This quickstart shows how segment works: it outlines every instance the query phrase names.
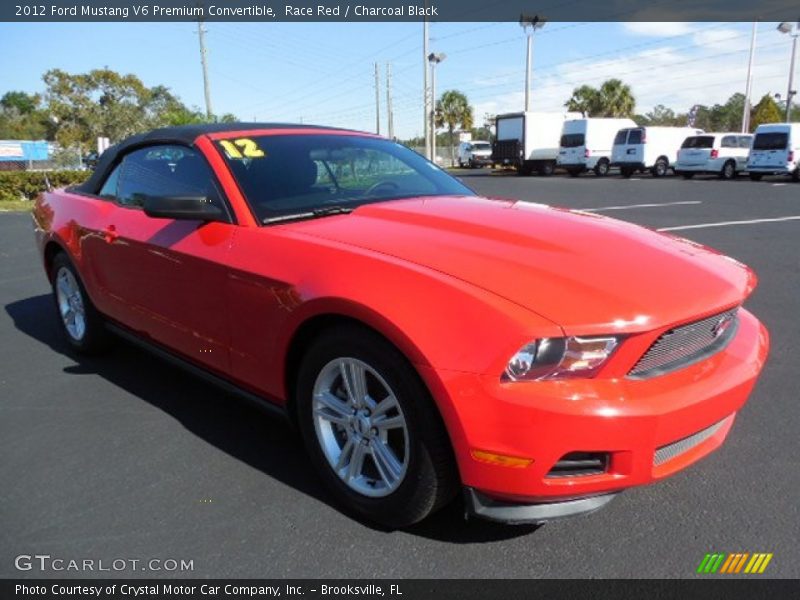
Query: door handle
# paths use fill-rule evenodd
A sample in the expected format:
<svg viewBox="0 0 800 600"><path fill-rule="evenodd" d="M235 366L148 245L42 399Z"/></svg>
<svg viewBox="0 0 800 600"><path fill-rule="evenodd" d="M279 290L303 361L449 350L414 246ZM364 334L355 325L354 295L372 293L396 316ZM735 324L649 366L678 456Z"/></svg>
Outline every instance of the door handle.
<svg viewBox="0 0 800 600"><path fill-rule="evenodd" d="M119 236L114 225L110 225L104 229L104 238L107 243L113 243Z"/></svg>

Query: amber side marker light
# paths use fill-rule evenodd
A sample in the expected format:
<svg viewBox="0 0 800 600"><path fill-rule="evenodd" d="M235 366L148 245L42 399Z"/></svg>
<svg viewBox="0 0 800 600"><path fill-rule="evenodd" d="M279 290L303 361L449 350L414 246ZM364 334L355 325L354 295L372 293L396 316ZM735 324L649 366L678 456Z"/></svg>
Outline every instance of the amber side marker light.
<svg viewBox="0 0 800 600"><path fill-rule="evenodd" d="M523 468L527 467L535 461L533 459L518 457L504 455L482 450L472 450L471 455L476 461L513 468Z"/></svg>

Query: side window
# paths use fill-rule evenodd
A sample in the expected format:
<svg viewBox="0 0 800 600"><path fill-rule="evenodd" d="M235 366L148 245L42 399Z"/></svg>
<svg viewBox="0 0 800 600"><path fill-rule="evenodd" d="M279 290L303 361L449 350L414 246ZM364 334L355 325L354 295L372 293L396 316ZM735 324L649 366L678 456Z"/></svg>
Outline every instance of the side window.
<svg viewBox="0 0 800 600"><path fill-rule="evenodd" d="M105 181L98 195L103 199L115 201L117 197L119 179L122 166L121 164L115 167Z"/></svg>
<svg viewBox="0 0 800 600"><path fill-rule="evenodd" d="M739 147L736 136L726 136L722 138L721 147L726 148L735 148Z"/></svg>
<svg viewBox="0 0 800 600"><path fill-rule="evenodd" d="M739 147L749 149L751 145L752 139L750 136L741 136L738 138L739 142Z"/></svg>
<svg viewBox="0 0 800 600"><path fill-rule="evenodd" d="M630 131L627 143L630 144L642 144L642 129L635 129Z"/></svg>
<svg viewBox="0 0 800 600"><path fill-rule="evenodd" d="M187 147L171 145L162 145L143 148L130 153L123 160L123 169L119 178L117 200L120 205L132 207L142 207L145 196L205 197L212 203L225 210L223 203L209 166L198 152Z"/></svg>

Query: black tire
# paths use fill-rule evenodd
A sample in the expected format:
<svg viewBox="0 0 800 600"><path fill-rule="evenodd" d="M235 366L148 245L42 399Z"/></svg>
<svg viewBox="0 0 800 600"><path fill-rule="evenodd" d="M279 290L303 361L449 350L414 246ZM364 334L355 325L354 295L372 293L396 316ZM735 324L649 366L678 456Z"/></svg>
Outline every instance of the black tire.
<svg viewBox="0 0 800 600"><path fill-rule="evenodd" d="M593 170L596 176L600 177L604 177L608 175L610 167L610 164L608 160L603 158L598 161Z"/></svg>
<svg viewBox="0 0 800 600"><path fill-rule="evenodd" d="M759 173L749 173L749 178L753 181L759 181L763 178L763 174Z"/></svg>
<svg viewBox="0 0 800 600"><path fill-rule="evenodd" d="M475 163L473 159L470 159L468 165L470 169L475 169L476 167Z"/></svg>
<svg viewBox="0 0 800 600"><path fill-rule="evenodd" d="M695 172L691 172L679 171L681 172L676 171L675 174L678 175L682 176L683 178L687 180L691 179L695 176Z"/></svg>
<svg viewBox="0 0 800 600"><path fill-rule="evenodd" d="M550 161L546 161L539 166L537 170L540 175L545 176L550 176L554 174L555 168L555 164Z"/></svg>
<svg viewBox="0 0 800 600"><path fill-rule="evenodd" d="M634 171L635 170L631 167L621 167L620 170L620 175L625 178L629 178L633 175Z"/></svg>
<svg viewBox="0 0 800 600"><path fill-rule="evenodd" d="M720 172L719 177L725 180L730 180L735 179L737 174L735 162L729 159L723 166Z"/></svg>
<svg viewBox="0 0 800 600"><path fill-rule="evenodd" d="M313 342L304 357L299 368L296 401L299 428L312 461L336 499L344 508L365 519L392 528L405 527L420 521L451 501L459 491L460 484L450 441L441 418L427 389L409 362L393 345L371 330L357 326L344 325L329 329ZM326 365L339 358L356 359L366 364L381 376L389 386L400 406L407 425L408 439L408 462L404 477L394 491L382 497L369 497L351 488L337 475L321 447L317 434L312 404L315 384Z"/></svg>
<svg viewBox="0 0 800 600"><path fill-rule="evenodd" d="M60 328L71 347L82 354L97 354L108 348L110 337L103 318L92 303L77 271L65 252L60 252L55 256L51 268L51 284L54 303L57 318ZM83 312L84 330L80 335L70 330L62 313L58 290L61 276L68 277L67 272L77 284L77 292Z"/></svg>
<svg viewBox="0 0 800 600"><path fill-rule="evenodd" d="M668 161L665 158L661 157L656 160L654 165L651 169L651 173L653 177L663 177L667 175L669 167Z"/></svg>

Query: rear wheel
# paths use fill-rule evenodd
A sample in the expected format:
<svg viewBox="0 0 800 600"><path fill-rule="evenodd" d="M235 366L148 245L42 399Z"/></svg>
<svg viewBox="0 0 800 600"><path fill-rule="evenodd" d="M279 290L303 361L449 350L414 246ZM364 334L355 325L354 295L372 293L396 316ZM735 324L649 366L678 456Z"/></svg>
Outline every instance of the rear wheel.
<svg viewBox="0 0 800 600"><path fill-rule="evenodd" d="M369 520L391 527L404 527L421 520L451 500L458 491L459 483L448 435L427 390L405 357L383 338L366 329L353 326L341 326L325 332L308 350L299 369L296 402L299 425L311 459L336 498L344 507Z"/></svg>
<svg viewBox="0 0 800 600"><path fill-rule="evenodd" d="M100 352L107 347L109 338L103 319L90 300L75 268L65 253L61 252L54 258L51 271L53 295L61 328L69 344L77 351L88 354Z"/></svg>
<svg viewBox="0 0 800 600"><path fill-rule="evenodd" d="M598 161L593 170L596 176L602 177L607 175L609 171L610 165L607 159L603 158Z"/></svg>
<svg viewBox="0 0 800 600"><path fill-rule="evenodd" d="M734 161L727 161L723 166L720 172L720 179L730 180L736 178L736 170Z"/></svg>
<svg viewBox="0 0 800 600"><path fill-rule="evenodd" d="M759 173L749 173L749 178L753 181L761 181L763 174Z"/></svg>
<svg viewBox="0 0 800 600"><path fill-rule="evenodd" d="M667 175L669 166L668 161L663 157L659 157L656 161L654 165L651 170L653 177L663 177Z"/></svg>

